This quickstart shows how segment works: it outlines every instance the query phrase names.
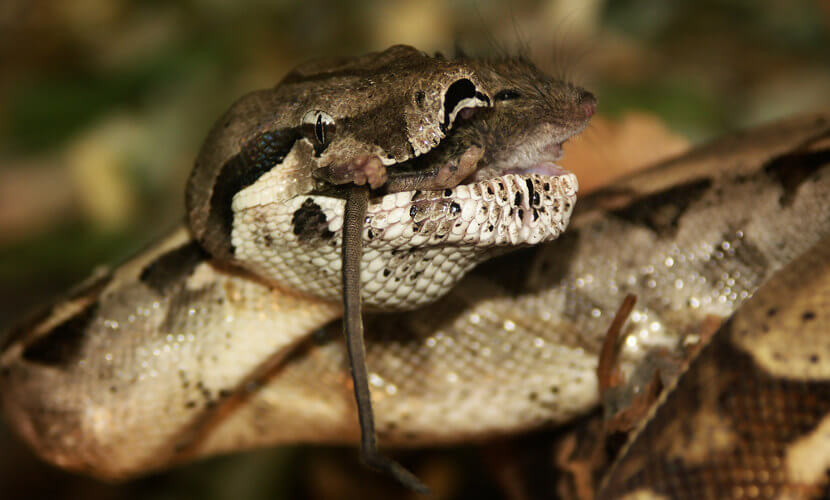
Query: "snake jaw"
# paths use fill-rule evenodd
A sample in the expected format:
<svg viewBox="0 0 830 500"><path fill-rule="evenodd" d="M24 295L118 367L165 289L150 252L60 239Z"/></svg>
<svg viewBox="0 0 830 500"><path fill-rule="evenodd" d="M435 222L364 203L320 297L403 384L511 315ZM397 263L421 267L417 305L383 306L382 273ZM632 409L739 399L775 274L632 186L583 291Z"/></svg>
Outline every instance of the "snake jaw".
<svg viewBox="0 0 830 500"><path fill-rule="evenodd" d="M367 213L367 237L385 242L394 248L462 246L476 247L484 251L495 246L511 246L530 245L554 239L565 230L575 202L578 186L577 177L552 163L535 165L521 174L511 173L438 191L392 193L372 202Z"/></svg>
<svg viewBox="0 0 830 500"><path fill-rule="evenodd" d="M562 171L558 175L510 174L441 190L391 193L370 201L364 221L361 276L363 304L369 309L406 310L433 302L442 296L475 265L511 247L531 245L555 239L567 226L575 203L578 184L573 174ZM297 197L282 203L254 204L240 209L233 236L239 258L256 274L327 300L338 301L341 291L340 274L344 200L330 196L310 195ZM261 224L263 220L273 221L272 225Z"/></svg>
<svg viewBox="0 0 830 500"><path fill-rule="evenodd" d="M411 245L473 245L478 247L531 245L554 239L566 229L576 198L578 183L576 176L554 162L563 157L563 143L582 130L584 126L563 132L557 130L548 123L543 123L525 137L524 141L514 141L509 148L495 148L497 152L477 156L475 161L485 164L466 175L462 183L448 183L437 190L432 182L427 192L410 191L388 195L376 200L369 206L368 224L371 214L403 209L411 215L412 228L407 227L408 219L395 214L390 218L381 218L385 224L397 224L405 227L374 228L373 234L382 234L396 244L405 245L399 238L411 238ZM445 227L448 220L451 224L450 230ZM481 149L472 145L469 149Z"/></svg>
<svg viewBox="0 0 830 500"><path fill-rule="evenodd" d="M562 137L537 131L516 147L499 149L501 158L487 157L489 143L482 148L474 145L462 150L440 150L415 162L424 161L433 174L423 176L418 163L408 165L415 174L414 182L401 181L401 165L388 167L389 180L383 187L388 188L397 182L397 189L369 200L362 233L364 249L361 266L361 294L366 308L386 310L406 310L433 302L446 293L475 265L512 247L527 246L553 240L566 229L575 203L578 186L576 177L552 162L561 156ZM318 297L334 301L340 299L341 289L340 276L344 199L321 192L315 192L278 203L264 201L271 198L261 184L250 188L250 195L244 191L234 199L235 222L232 237L237 259L257 275Z"/></svg>
<svg viewBox="0 0 830 500"><path fill-rule="evenodd" d="M391 193L370 200L365 222L367 240L385 241L394 248L454 246L471 246L481 248L530 245L554 239L565 230L576 199L578 184L576 176L553 162L563 156L562 143L579 130L564 134L555 134L543 123L526 140L482 161L487 154L478 146L469 146L463 154L454 153L436 168L433 175L420 177L415 183L395 185L394 173L389 186Z"/></svg>

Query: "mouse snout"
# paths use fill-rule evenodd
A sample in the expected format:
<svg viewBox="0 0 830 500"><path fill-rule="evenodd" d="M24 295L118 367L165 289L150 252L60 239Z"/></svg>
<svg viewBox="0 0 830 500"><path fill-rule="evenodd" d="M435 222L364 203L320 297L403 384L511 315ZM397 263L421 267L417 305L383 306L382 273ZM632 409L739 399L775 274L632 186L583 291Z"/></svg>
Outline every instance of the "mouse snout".
<svg viewBox="0 0 830 500"><path fill-rule="evenodd" d="M590 92L584 90L580 92L579 99L579 107L584 115L585 118L589 118L595 114L597 105L597 98Z"/></svg>

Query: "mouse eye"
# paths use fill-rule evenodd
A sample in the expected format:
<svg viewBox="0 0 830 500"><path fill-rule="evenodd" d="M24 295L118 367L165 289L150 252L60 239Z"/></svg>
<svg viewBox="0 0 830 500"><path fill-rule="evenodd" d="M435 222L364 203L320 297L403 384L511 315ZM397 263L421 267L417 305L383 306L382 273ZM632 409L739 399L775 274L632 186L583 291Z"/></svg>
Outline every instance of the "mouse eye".
<svg viewBox="0 0 830 500"><path fill-rule="evenodd" d="M516 99L522 96L517 90L511 89L505 89L496 93L494 97L494 101L504 101Z"/></svg>
<svg viewBox="0 0 830 500"><path fill-rule="evenodd" d="M313 110L306 113L303 117L301 126L303 134L314 146L316 154L322 153L327 147L333 138L336 129L334 120L328 113L318 110Z"/></svg>

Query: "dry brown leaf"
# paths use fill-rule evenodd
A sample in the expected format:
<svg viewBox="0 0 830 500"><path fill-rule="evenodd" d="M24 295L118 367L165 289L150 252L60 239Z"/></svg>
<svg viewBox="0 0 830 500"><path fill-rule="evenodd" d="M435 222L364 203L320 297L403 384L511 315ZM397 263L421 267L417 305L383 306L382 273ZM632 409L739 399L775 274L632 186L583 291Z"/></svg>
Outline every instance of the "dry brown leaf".
<svg viewBox="0 0 830 500"><path fill-rule="evenodd" d="M565 156L561 162L562 166L573 172L578 176L581 194L586 194L628 173L636 171L655 163L686 151L689 146L689 140L670 131L661 119L652 114L632 111L615 120L596 115L586 130L578 137L569 141L565 146Z"/></svg>

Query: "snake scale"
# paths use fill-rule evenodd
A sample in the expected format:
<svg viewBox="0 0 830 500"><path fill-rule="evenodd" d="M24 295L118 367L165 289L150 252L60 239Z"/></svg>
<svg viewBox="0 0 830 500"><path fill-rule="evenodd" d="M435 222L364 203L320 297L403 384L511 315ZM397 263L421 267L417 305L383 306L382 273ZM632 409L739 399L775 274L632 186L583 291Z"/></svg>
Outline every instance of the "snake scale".
<svg viewBox="0 0 830 500"><path fill-rule="evenodd" d="M830 120L818 114L729 137L613 185L582 200L567 231L559 239L497 257L465 274L473 264L461 264L439 301L413 299L417 310L366 315L367 359L378 434L384 444L409 447L474 441L566 422L593 409L598 403L596 359L608 324L624 294L635 293L639 302L629 319L620 364L630 374L656 348L674 348L694 338L707 317L728 318L763 285L781 302L780 281L797 284L804 266L814 266L813 281L803 280L805 301L820 288L827 264L824 239L830 232ZM34 319L10 332L0 357L0 396L7 419L44 459L62 466L107 478L123 478L199 456L289 442L356 443L359 437L346 352L339 338L336 265L324 272L335 288L292 291L250 271L268 269L268 258L233 264L210 258L210 253L239 248L253 237L235 237L211 250L196 242L216 237L178 230L110 273L95 277ZM466 102L475 112L454 109L458 118L435 149L385 165L386 182L403 190L385 195L396 200L413 185L431 185L472 162L491 170L480 182L498 186L494 174L517 176L500 158L517 148L490 147L479 138L524 137L528 127L498 127L498 116L513 124L517 118L493 105L516 97L498 90L504 82L518 79L502 66L467 63L465 78L477 89ZM322 237L338 228L332 217L323 199L337 182L353 182L355 169L331 169L300 176L314 186L316 210L306 211L300 233ZM644 469L644 437L659 431L645 431L635 440L600 492L609 498L622 493L621 481L643 494L672 471L631 479L630 470ZM386 284L413 275L401 253L378 251L383 286L363 300L373 310L387 299ZM544 181L524 187L506 183L517 221L533 220L534 193L545 193ZM426 190L424 205L452 215L452 194ZM563 132L543 147L549 159L581 125L558 125ZM803 313L797 294L781 307L781 318ZM647 426L669 426L679 415L657 411ZM663 404L684 397L685 374ZM702 362L722 341L720 332L698 358ZM827 333L825 317L816 312L817 334ZM291 153L314 159L313 144ZM813 419L819 423L827 412L815 405ZM289 220L302 209L305 195L291 209ZM363 242L371 243L372 223L368 222ZM576 98L568 116L585 107ZM821 382L821 371L801 375ZM267 248L267 234L259 233L259 246ZM374 164L364 182L383 169ZM827 402L826 392L815 392L814 399ZM777 272L789 276L764 283ZM509 228L500 241L512 241Z"/></svg>

